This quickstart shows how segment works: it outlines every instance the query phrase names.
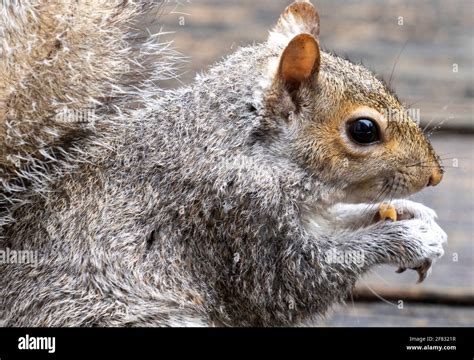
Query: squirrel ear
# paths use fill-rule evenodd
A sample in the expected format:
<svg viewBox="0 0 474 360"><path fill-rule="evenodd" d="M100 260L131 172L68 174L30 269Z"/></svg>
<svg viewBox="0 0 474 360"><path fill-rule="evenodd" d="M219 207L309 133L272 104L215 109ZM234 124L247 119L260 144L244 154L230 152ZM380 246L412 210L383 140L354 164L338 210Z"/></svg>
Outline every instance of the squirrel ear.
<svg viewBox="0 0 474 360"><path fill-rule="evenodd" d="M316 76L319 71L320 61L320 51L318 42L312 35L306 34L300 34L293 38L284 50L280 60L280 63L278 71L278 78L283 83L287 90L291 93L298 90L302 83Z"/></svg>
<svg viewBox="0 0 474 360"><path fill-rule="evenodd" d="M319 38L320 22L319 15L315 7L308 1L296 1L287 7L281 15L273 31L270 35L270 41L283 37L288 39L302 33L312 34L315 38Z"/></svg>

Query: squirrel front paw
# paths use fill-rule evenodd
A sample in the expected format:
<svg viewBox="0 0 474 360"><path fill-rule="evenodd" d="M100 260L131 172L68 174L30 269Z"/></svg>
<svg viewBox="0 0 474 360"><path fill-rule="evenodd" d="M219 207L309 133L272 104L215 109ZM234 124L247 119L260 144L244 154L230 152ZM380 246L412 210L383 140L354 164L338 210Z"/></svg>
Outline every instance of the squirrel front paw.
<svg viewBox="0 0 474 360"><path fill-rule="evenodd" d="M423 281L430 272L432 263L444 254L443 246L447 240L447 235L436 222L437 215L433 210L422 204L407 200L393 200L388 204L396 209L397 215L390 220L382 220L378 215L382 204L336 204L329 210L334 222L334 227L355 231L359 239L368 239L369 245L365 245L379 255L377 262L393 264L399 266L398 272L402 272L408 268L416 270L419 275L419 282Z"/></svg>
<svg viewBox="0 0 474 360"><path fill-rule="evenodd" d="M398 272L403 272L407 267L418 271L419 277L418 283L423 281L430 272L432 263L444 254L443 246L447 241L447 235L434 220L435 214L431 211L426 211L427 207L418 207L419 212L412 212L411 215L416 217L410 219L393 222L385 222L380 225L384 234L391 242L389 257L389 262L399 266Z"/></svg>

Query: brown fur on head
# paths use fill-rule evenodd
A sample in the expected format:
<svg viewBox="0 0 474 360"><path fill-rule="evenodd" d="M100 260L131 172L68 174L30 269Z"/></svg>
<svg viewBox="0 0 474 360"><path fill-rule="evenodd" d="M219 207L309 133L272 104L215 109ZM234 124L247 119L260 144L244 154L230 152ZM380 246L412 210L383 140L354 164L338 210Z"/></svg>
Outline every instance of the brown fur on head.
<svg viewBox="0 0 474 360"><path fill-rule="evenodd" d="M303 166L309 168L314 175L325 183L337 185L343 192L342 201L353 202L372 201L388 197L403 197L418 191L428 185L437 185L441 180L443 172L437 156L419 126L408 116L407 111L393 93L366 68L320 50L318 41L319 27L319 17L314 7L308 2L295 2L284 11L269 39L268 45L283 49L266 100L275 115L284 117L288 124L297 124L297 134L291 148ZM362 143L355 141L353 128L360 125L360 118L370 122L378 135L372 143ZM362 125L368 124L362 119Z"/></svg>

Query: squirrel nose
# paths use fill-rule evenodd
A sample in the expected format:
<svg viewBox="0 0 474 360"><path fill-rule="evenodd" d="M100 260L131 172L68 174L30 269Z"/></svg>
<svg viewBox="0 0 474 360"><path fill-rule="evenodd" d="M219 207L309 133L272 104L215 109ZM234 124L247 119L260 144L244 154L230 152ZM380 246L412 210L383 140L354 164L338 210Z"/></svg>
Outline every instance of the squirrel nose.
<svg viewBox="0 0 474 360"><path fill-rule="evenodd" d="M437 168L433 169L433 170L428 182L427 186L434 186L438 185L441 181L443 177L443 175L441 169Z"/></svg>

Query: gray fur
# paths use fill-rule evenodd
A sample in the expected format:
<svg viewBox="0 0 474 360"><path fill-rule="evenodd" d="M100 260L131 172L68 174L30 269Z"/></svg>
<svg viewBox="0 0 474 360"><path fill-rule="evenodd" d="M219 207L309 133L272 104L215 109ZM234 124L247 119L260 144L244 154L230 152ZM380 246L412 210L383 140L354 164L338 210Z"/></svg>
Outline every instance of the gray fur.
<svg viewBox="0 0 474 360"><path fill-rule="evenodd" d="M332 206L346 198L346 182L327 182L326 174L316 172L304 159L300 148L303 116L291 124L269 100L272 91L269 64L280 56L282 50L269 42L240 50L196 79L194 84L175 91L164 91L147 86L145 106L105 116L106 126L80 143L78 156L71 157L59 175L47 182L47 191L28 192L16 206L8 208L10 221L4 225L0 248L36 250L40 254L36 264L0 264L0 309L6 326L106 326L291 325L324 314L329 307L344 300L361 274L377 264L415 266L427 258L435 258L443 254L439 246L445 239L444 233L435 231L434 214L422 209L420 217L395 223L383 222L353 229L354 219L344 220L350 213L360 225L366 220L359 209L348 207L339 215L331 212ZM333 249L341 251L362 251L365 255L364 265L328 262L326 254ZM280 107L290 104L289 95L281 95ZM428 247L421 231L436 239ZM346 64L344 60L325 53L324 58ZM404 204L408 211L417 207L412 204ZM369 77L378 86L383 87L375 78ZM310 112L311 105L300 113Z"/></svg>

